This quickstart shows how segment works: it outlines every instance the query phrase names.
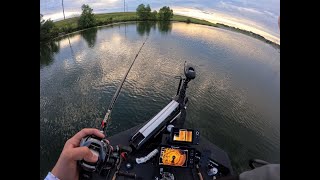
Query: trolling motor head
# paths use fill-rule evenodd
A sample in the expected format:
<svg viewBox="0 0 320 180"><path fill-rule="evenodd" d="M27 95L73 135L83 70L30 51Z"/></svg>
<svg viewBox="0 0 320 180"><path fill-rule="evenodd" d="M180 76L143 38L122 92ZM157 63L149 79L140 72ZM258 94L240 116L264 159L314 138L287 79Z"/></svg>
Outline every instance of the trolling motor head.
<svg viewBox="0 0 320 180"><path fill-rule="evenodd" d="M190 80L195 79L196 75L195 69L192 65L188 64L186 64L184 68L184 73L187 79Z"/></svg>

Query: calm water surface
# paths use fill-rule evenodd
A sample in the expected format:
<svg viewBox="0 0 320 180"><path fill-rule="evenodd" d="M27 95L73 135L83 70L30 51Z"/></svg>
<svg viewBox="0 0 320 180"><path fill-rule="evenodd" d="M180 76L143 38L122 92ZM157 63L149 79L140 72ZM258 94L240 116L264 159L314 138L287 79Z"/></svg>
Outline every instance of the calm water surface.
<svg viewBox="0 0 320 180"><path fill-rule="evenodd" d="M203 136L226 151L230 156L234 169L238 172L249 169L247 161L251 158L258 158L275 163L280 163L280 51L263 42L245 35L221 29L199 25L180 23L165 24L139 23L121 24L90 29L64 37L53 43L41 47L40 54L40 152L40 178L43 178L54 165L60 153L65 141L82 128L89 127L97 127L105 113L110 101L120 82L143 42L149 34L149 38L129 74L113 111L109 134L115 134L146 121L164 107L175 93L178 83L174 76L182 75L184 61L191 63L196 67L197 75L196 79L190 83L188 91L189 99L186 126L200 129Z"/></svg>

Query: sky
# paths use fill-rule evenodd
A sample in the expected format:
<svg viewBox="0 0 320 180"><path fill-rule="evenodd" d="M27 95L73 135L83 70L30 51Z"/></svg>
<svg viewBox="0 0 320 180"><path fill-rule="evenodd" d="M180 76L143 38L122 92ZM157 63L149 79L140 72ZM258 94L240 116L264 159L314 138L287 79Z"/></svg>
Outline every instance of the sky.
<svg viewBox="0 0 320 180"><path fill-rule="evenodd" d="M125 0L125 11L134 11L139 4L150 4L152 10L158 10L164 6L168 6L173 9L174 14L185 15L209 21L215 23L220 23L254 32L263 36L267 39L280 44L280 33L278 25L278 18L280 15L280 0ZM88 4L92 8L94 13L117 12L124 12L124 0L64 0L65 14L67 19L69 17L79 16L81 13L81 4ZM40 13L44 15L44 19L59 20L63 19L62 6L62 0L40 0Z"/></svg>

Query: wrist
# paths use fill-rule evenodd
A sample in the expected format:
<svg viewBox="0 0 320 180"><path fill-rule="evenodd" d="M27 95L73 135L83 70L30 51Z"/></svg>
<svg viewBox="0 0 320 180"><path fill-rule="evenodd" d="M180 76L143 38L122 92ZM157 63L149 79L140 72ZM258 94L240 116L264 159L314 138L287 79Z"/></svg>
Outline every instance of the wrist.
<svg viewBox="0 0 320 180"><path fill-rule="evenodd" d="M50 172L49 172L45 178L44 180L61 180L55 176L55 175Z"/></svg>
<svg viewBox="0 0 320 180"><path fill-rule="evenodd" d="M51 173L55 176L60 179L62 179L66 167L67 167L66 163L63 162L63 158L61 158L61 155L57 162L53 169L52 169Z"/></svg>

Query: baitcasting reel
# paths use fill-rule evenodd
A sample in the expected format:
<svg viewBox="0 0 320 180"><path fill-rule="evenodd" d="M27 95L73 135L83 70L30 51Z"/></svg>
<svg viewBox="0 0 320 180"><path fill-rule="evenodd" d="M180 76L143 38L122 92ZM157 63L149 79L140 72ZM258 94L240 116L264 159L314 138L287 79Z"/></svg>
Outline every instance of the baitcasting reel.
<svg viewBox="0 0 320 180"><path fill-rule="evenodd" d="M106 139L103 139L93 135L85 137L81 140L80 145L81 146L87 146L91 151L93 153L98 156L98 161L94 163L87 162L83 160L78 161L78 163L81 168L81 179L91 179L92 175L92 173L96 173L100 175L101 176L107 176L111 173L109 172L116 167L120 160L120 155L122 152L129 153L133 150L129 147L123 146L116 146L116 148L113 148Z"/></svg>

